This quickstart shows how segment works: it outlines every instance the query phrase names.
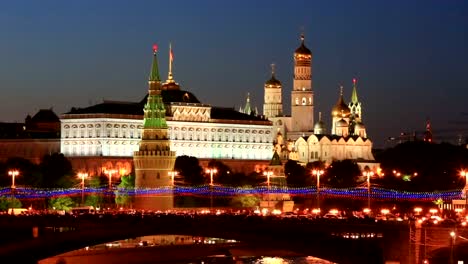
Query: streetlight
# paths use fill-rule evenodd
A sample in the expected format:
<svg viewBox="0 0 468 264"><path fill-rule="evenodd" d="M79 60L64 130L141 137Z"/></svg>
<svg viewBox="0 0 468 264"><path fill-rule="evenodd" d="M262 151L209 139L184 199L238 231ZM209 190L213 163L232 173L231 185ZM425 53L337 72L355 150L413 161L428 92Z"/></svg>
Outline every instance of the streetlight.
<svg viewBox="0 0 468 264"><path fill-rule="evenodd" d="M273 171L265 171L264 170L263 175L267 177L267 197L268 203L267 201L268 207L269 210L270 208L270 177L274 176L273 175Z"/></svg>
<svg viewBox="0 0 468 264"><path fill-rule="evenodd" d="M455 231L451 231L450 234L451 239L450 240L451 251L450 254L450 263L453 264L454 262L453 256L454 254L454 246L456 238L456 233Z"/></svg>
<svg viewBox="0 0 468 264"><path fill-rule="evenodd" d="M16 188L15 183L15 177L19 175L19 171L16 169L12 169L14 170L9 170L8 172L8 176L9 174L12 178L12 182L11 189L15 189Z"/></svg>
<svg viewBox="0 0 468 264"><path fill-rule="evenodd" d="M319 198L320 192L320 176L324 174L324 170L313 169L312 174L316 176L317 178L317 187L316 185L317 191L317 208L320 208L320 196Z"/></svg>
<svg viewBox="0 0 468 264"><path fill-rule="evenodd" d="M81 190L82 188L81 197L81 203L83 206L84 202L84 190L85 186L84 179L88 177L88 173L85 173L79 172L78 175L79 178L81 178Z"/></svg>
<svg viewBox="0 0 468 264"><path fill-rule="evenodd" d="M374 172L366 170L363 174L367 177L367 181L368 195L368 208L371 209L370 195L371 191L370 178L371 177L374 175Z"/></svg>
<svg viewBox="0 0 468 264"><path fill-rule="evenodd" d="M117 170L113 169L109 170L104 170L104 172L109 178L109 189L112 189L112 175L117 172L118 172Z"/></svg>
<svg viewBox="0 0 468 264"><path fill-rule="evenodd" d="M206 168L206 173L210 173L210 211L212 211L213 207L213 174L215 174L217 173L217 169L215 168L208 168L207 170Z"/></svg>
<svg viewBox="0 0 468 264"><path fill-rule="evenodd" d="M463 170L460 171L460 175L465 178L466 181L464 189L465 199L465 215L467 215L468 205L468 171L467 171L463 169Z"/></svg>
<svg viewBox="0 0 468 264"><path fill-rule="evenodd" d="M169 171L168 173L171 178L171 182L173 189L175 185L175 176L179 175L178 174L178 172L176 171Z"/></svg>

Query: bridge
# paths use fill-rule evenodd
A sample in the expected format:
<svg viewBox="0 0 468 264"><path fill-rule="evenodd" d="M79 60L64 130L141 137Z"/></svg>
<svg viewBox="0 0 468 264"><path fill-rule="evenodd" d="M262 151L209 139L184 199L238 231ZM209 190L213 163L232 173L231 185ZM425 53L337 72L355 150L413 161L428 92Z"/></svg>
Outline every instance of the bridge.
<svg viewBox="0 0 468 264"><path fill-rule="evenodd" d="M234 239L248 245L262 245L267 247L293 251L304 256L313 256L339 263L384 263L389 260L410 263L408 254L409 242L409 225L405 222L376 222L372 220L351 220L286 218L239 215L154 214L150 215L113 214L66 216L49 215L16 217L12 216L0 216L0 229L2 236L0 243L0 260L21 263L35 263L39 260L66 252L102 243L148 235L166 234L185 235ZM32 236L34 228L36 237Z"/></svg>

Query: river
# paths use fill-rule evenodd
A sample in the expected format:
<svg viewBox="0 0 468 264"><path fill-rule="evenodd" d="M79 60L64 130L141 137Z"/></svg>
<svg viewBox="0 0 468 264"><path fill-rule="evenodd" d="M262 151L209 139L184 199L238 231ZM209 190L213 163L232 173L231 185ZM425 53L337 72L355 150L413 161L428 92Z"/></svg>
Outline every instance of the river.
<svg viewBox="0 0 468 264"><path fill-rule="evenodd" d="M136 263L140 264L153 263L178 264L209 264L213 263L240 264L246 263L253 264L291 264L295 263L304 264L332 264L332 262L310 256L302 256L294 252L280 249L265 248L260 245L245 245L238 241L215 238L169 235L155 235L128 239L92 246L69 252L63 254L39 261L39 264L104 264L108 263L117 264Z"/></svg>

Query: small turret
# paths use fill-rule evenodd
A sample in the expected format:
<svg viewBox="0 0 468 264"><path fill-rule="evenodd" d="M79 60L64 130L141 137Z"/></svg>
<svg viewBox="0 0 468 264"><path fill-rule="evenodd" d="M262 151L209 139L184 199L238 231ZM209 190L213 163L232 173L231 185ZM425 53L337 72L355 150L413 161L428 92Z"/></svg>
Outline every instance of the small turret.
<svg viewBox="0 0 468 264"><path fill-rule="evenodd" d="M250 102L250 93L247 93L247 96L245 105L243 109L242 108L240 109L242 113L250 115L252 112L252 110Z"/></svg>
<svg viewBox="0 0 468 264"><path fill-rule="evenodd" d="M318 122L314 125L314 134L319 135L321 135L326 134L326 130L324 122L322 120L322 114L323 113L319 112L319 118Z"/></svg>

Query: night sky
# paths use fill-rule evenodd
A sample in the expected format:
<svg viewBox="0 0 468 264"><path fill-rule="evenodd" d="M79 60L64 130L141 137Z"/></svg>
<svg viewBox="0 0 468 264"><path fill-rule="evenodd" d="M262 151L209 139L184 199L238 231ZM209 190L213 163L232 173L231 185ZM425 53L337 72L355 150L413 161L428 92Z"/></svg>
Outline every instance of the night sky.
<svg viewBox="0 0 468 264"><path fill-rule="evenodd" d="M455 135L453 129L463 130L466 138L468 131L468 95L468 1L309 1L115 1L81 1L4 1L0 7L0 121L23 121L27 114L33 114L42 108L52 108L58 115L67 111L73 106L83 107L100 102L104 99L122 101L140 101L147 91L147 80L152 57L151 45L156 42L159 46L159 64L164 81L167 75L168 45L172 42L174 54L174 77L184 89L193 92L202 102L218 106L237 107L244 103L247 92L251 93L253 104L263 111L263 84L270 76L270 63L277 64L277 77L283 84L283 98L285 113L290 113L290 92L292 88L293 52L299 45L299 34L304 31L306 44L313 53L313 86L315 97L315 117L322 110L325 123L330 127L330 112L338 97L340 84L344 84L345 100L349 101L353 76L359 79L358 95L363 105L363 119L375 147L389 146L385 139L405 131L424 130L427 117L431 120L436 141ZM453 121L466 123L457 125Z"/></svg>

